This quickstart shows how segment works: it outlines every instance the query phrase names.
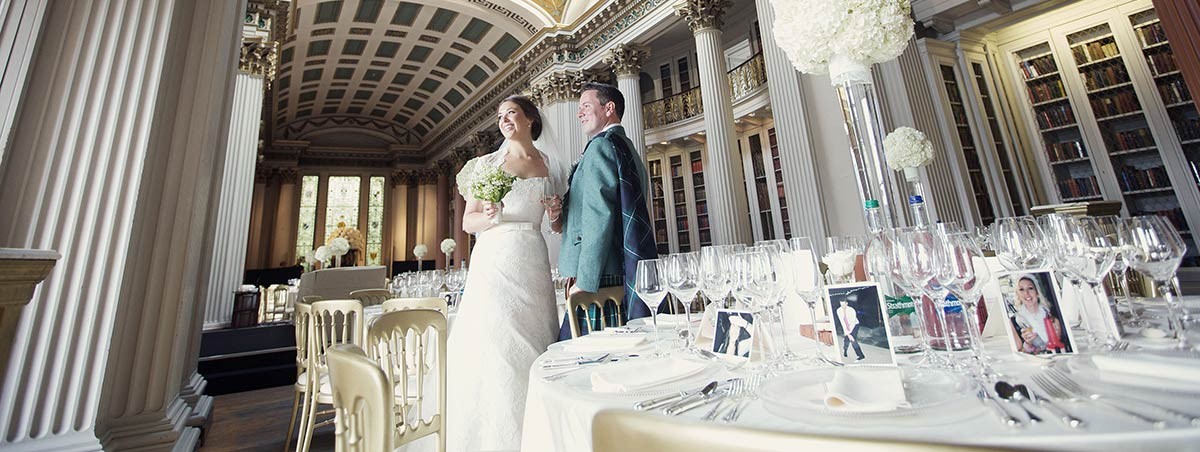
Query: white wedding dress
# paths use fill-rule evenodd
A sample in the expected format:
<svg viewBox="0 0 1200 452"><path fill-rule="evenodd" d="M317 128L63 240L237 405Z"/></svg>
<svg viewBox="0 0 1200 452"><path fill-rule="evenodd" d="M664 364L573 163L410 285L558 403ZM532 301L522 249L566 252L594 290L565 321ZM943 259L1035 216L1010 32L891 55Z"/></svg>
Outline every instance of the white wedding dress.
<svg viewBox="0 0 1200 452"><path fill-rule="evenodd" d="M472 252L466 284L448 346L447 448L450 452L519 450L530 366L558 336L555 299L545 241L540 231L545 211L540 201L547 178L517 179L512 190L503 198L502 223L479 234Z"/></svg>

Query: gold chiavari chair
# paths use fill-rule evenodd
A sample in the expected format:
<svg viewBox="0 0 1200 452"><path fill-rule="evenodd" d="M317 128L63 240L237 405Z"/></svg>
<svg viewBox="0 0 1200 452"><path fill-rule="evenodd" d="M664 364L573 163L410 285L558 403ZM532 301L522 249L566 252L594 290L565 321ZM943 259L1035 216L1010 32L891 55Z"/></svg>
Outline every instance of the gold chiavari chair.
<svg viewBox="0 0 1200 452"><path fill-rule="evenodd" d="M652 413L627 410L603 410L593 418L592 440L594 452L688 452L698 450L717 450L735 452L752 452L818 450L889 452L961 452L996 451L1001 449L944 444L802 434L733 426L665 416Z"/></svg>
<svg viewBox="0 0 1200 452"><path fill-rule="evenodd" d="M406 444L422 437L437 433L437 451L445 451L446 350L448 335L446 316L436 311L424 308L386 312L370 326L367 341L368 356L374 359L392 384L397 417L394 446ZM426 402L427 374L436 369L433 379L437 390L436 411L426 420L424 410ZM428 362L431 356L437 362L432 365ZM428 353L431 347L435 353Z"/></svg>
<svg viewBox="0 0 1200 452"><path fill-rule="evenodd" d="M401 310L416 309L426 309L435 310L445 315L448 313L448 306L445 299L436 297L428 297L424 298L394 298L386 300L382 305L383 313Z"/></svg>
<svg viewBox="0 0 1200 452"><path fill-rule="evenodd" d="M572 338L578 338L580 334L577 310L582 310L590 333L594 324L590 307L594 306L600 322L602 329L612 326L620 326L623 318L621 304L624 294L624 288L619 286L601 288L596 293L580 292L572 295L568 301L567 309L568 317L571 327ZM610 326L604 314L605 305L610 302L616 307L616 324Z"/></svg>
<svg viewBox="0 0 1200 452"><path fill-rule="evenodd" d="M285 443L285 451L290 449L291 441L295 432L296 419L300 409L302 398L307 401L308 393L308 357L309 335L311 315L311 308L308 303L296 302L293 321L295 333L297 377L294 386L294 397L288 434Z"/></svg>
<svg viewBox="0 0 1200 452"><path fill-rule="evenodd" d="M379 305L383 303L386 299L392 298L392 294L390 290L386 289L363 289L350 292L350 298L355 299L360 301L364 307Z"/></svg>
<svg viewBox="0 0 1200 452"><path fill-rule="evenodd" d="M362 349L354 345L344 344L328 349L327 356L335 417L336 450L340 452L364 452L391 451L395 448L393 431L396 425L391 385L382 369L373 361L365 355Z"/></svg>
<svg viewBox="0 0 1200 452"><path fill-rule="evenodd" d="M313 433L316 428L331 423L332 418L317 424L317 416L328 412L318 413L319 404L332 404L332 394L329 386L326 362L326 349L343 344L361 345L364 336L363 329L363 308L358 300L324 300L311 303L308 333L307 374L307 390L300 427L301 439L298 444L298 451L307 451L310 446Z"/></svg>

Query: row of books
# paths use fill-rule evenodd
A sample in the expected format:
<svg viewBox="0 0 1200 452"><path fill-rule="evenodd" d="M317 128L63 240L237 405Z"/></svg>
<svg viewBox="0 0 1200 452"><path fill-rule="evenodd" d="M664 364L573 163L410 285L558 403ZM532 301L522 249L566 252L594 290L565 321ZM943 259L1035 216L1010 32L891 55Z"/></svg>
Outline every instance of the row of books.
<svg viewBox="0 0 1200 452"><path fill-rule="evenodd" d="M1150 128L1140 128L1138 129L1128 130L1115 133L1113 136L1113 140L1116 147L1116 151L1120 151L1151 146L1156 145L1149 129Z"/></svg>
<svg viewBox="0 0 1200 452"><path fill-rule="evenodd" d="M1037 114L1037 121L1040 129L1047 129L1069 125L1076 123L1075 118L1069 104L1055 104L1049 108L1041 109Z"/></svg>
<svg viewBox="0 0 1200 452"><path fill-rule="evenodd" d="M1183 232L1188 230L1186 219L1184 216L1182 208L1176 207L1178 208L1160 210L1144 211L1140 212L1140 214L1149 215L1157 215L1165 218L1172 223L1178 231Z"/></svg>
<svg viewBox="0 0 1200 452"><path fill-rule="evenodd" d="M1077 65L1085 64L1094 61L1116 56L1120 53L1116 44L1112 37L1109 37L1104 39L1086 44L1077 46L1072 48L1073 56Z"/></svg>
<svg viewBox="0 0 1200 452"><path fill-rule="evenodd" d="M1165 32L1162 27L1161 23L1155 23L1145 27L1135 29L1135 32L1143 46L1148 46L1164 42L1168 40Z"/></svg>
<svg viewBox="0 0 1200 452"><path fill-rule="evenodd" d="M1172 52L1147 52L1146 55L1148 62L1153 74L1157 76L1166 73L1176 71L1178 68Z"/></svg>
<svg viewBox="0 0 1200 452"><path fill-rule="evenodd" d="M1120 60L1112 60L1113 64L1106 64L1091 68L1086 69L1082 74L1085 82L1086 89L1090 91L1128 82L1131 81L1125 67Z"/></svg>
<svg viewBox="0 0 1200 452"><path fill-rule="evenodd" d="M1048 144L1046 151L1051 162L1083 158L1088 157L1082 142L1078 139L1074 140Z"/></svg>
<svg viewBox="0 0 1200 452"><path fill-rule="evenodd" d="M1035 104L1065 97L1065 92L1061 79L1054 78L1043 81L1031 83L1027 86L1031 102Z"/></svg>
<svg viewBox="0 0 1200 452"><path fill-rule="evenodd" d="M1052 55L1048 54L1040 57L1020 62L1020 67L1026 79L1029 79L1056 72L1057 68Z"/></svg>
<svg viewBox="0 0 1200 452"><path fill-rule="evenodd" d="M1174 79L1161 81L1158 84L1158 89L1165 104L1173 104L1185 101L1191 100L1192 98L1182 78L1172 78Z"/></svg>
<svg viewBox="0 0 1200 452"><path fill-rule="evenodd" d="M1076 198L1096 196L1100 196L1100 189L1096 178L1093 174L1092 176L1070 179L1060 180L1058 184L1061 193L1064 198Z"/></svg>
<svg viewBox="0 0 1200 452"><path fill-rule="evenodd" d="M1109 94L1093 97L1089 99L1092 108L1098 118L1102 118L1120 115L1137 111L1141 109L1140 104L1136 95L1133 91L1122 90Z"/></svg>
<svg viewBox="0 0 1200 452"><path fill-rule="evenodd" d="M1173 125L1179 136L1180 140L1185 141L1200 139L1200 118L1196 118L1184 118L1172 119Z"/></svg>
<svg viewBox="0 0 1200 452"><path fill-rule="evenodd" d="M1127 165L1122 165L1118 171L1118 180L1121 186L1124 191L1132 191L1171 187L1171 183L1168 175L1164 167L1160 166L1141 169Z"/></svg>

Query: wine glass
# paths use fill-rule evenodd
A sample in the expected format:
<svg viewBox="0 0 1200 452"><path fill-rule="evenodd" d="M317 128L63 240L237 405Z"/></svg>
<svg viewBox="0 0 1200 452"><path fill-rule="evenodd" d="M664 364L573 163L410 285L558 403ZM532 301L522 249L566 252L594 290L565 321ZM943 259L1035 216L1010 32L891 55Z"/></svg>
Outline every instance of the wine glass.
<svg viewBox="0 0 1200 452"><path fill-rule="evenodd" d="M791 249L791 286L807 307L812 325L813 340L819 343L819 337L815 312L816 303L820 300L823 286L823 278L820 271L818 261L819 252L810 237L794 237L788 241ZM817 355L805 362L810 365L820 365L829 361L824 357L821 347L816 346Z"/></svg>
<svg viewBox="0 0 1200 452"><path fill-rule="evenodd" d="M730 295L732 281L730 277L731 271L727 249L721 246L708 246L701 249L698 265L698 269L701 280L701 290L711 305L723 300Z"/></svg>
<svg viewBox="0 0 1200 452"><path fill-rule="evenodd" d="M902 271L909 275L915 287L921 290L930 302L941 330L942 343L948 360L954 348L945 315L945 300L949 292L945 283L952 278L945 251L936 234L926 229L917 229L899 234L898 244L905 256L902 262ZM930 331L930 342L932 346L935 332Z"/></svg>
<svg viewBox="0 0 1200 452"><path fill-rule="evenodd" d="M922 307L924 296L919 286L919 282L915 281L910 274L904 271L905 265L904 261L907 257L905 245L900 239L901 235L914 231L914 227L890 229L885 232L892 246L887 252L888 268L890 272L891 280L913 304L915 314L920 327L921 360L917 365L921 367L946 364L939 355L934 353L931 339L935 330L933 323L935 319L928 318L926 310Z"/></svg>
<svg viewBox="0 0 1200 452"><path fill-rule="evenodd" d="M1065 223L1066 227L1061 233L1062 241L1058 253L1062 265L1088 286L1094 298L1078 297L1078 301L1083 313L1090 336L1089 341L1098 341L1103 337L1104 344L1110 348L1118 343L1120 339L1119 331L1112 330L1110 319L1113 310L1100 284L1116 262L1112 245L1100 224L1090 217L1081 217Z"/></svg>
<svg viewBox="0 0 1200 452"><path fill-rule="evenodd" d="M762 270L769 273L771 283L767 286L762 299L760 303L767 315L769 323L779 327L780 339L783 343L782 350L775 350L771 367L777 370L786 369L790 361L795 359L796 355L791 350L787 338L787 330L783 323L782 307L787 293L792 291L789 267L789 260L790 246L786 240L770 240L757 242L754 248L765 253L767 266Z"/></svg>
<svg viewBox="0 0 1200 452"><path fill-rule="evenodd" d="M865 247L863 236L836 236L826 238L826 256L821 260L827 264L829 274L833 284L853 282L858 258L862 253Z"/></svg>
<svg viewBox="0 0 1200 452"><path fill-rule="evenodd" d="M663 354L660 349L659 340L659 331L656 312L667 294L668 290L659 259L644 259L637 262L634 290L641 299L649 308L654 328L654 341L655 355L659 357Z"/></svg>
<svg viewBox="0 0 1200 452"><path fill-rule="evenodd" d="M699 283L698 254L690 252L670 254L663 259L666 280L669 291L684 307L686 324L685 329L689 337L685 339L685 347L689 347L691 343L691 305L700 289Z"/></svg>
<svg viewBox="0 0 1200 452"><path fill-rule="evenodd" d="M1132 268L1153 280L1166 301L1169 326L1175 335L1177 347L1181 349L1189 348L1185 322L1181 314L1181 307L1173 292L1174 288L1171 283L1186 251L1186 244L1179 235L1174 226L1162 217L1151 215L1131 218L1128 222L1129 234L1129 245L1123 248L1124 256Z"/></svg>
<svg viewBox="0 0 1200 452"><path fill-rule="evenodd" d="M984 259L983 253L972 234L964 233L954 233L946 236L945 246L947 247L951 274L949 288L959 299L965 310L972 355L977 370L986 377L990 377L993 373L987 363L988 359L984 350L977 311L978 303L982 296L982 288L991 277L991 273Z"/></svg>
<svg viewBox="0 0 1200 452"><path fill-rule="evenodd" d="M1131 242L1129 220L1114 216L1097 217L1102 227L1109 228L1110 237L1115 253L1114 265L1111 271L1117 275L1121 291L1130 315L1129 324L1139 329L1146 326L1146 322L1141 318L1138 310L1134 303L1128 280L1128 271L1132 268L1125 254L1125 250Z"/></svg>
<svg viewBox="0 0 1200 452"><path fill-rule="evenodd" d="M1007 217L998 219L992 226L990 242L1001 265L1010 271L1029 270L1039 269L1046 265L1045 238L1040 226L1030 217Z"/></svg>

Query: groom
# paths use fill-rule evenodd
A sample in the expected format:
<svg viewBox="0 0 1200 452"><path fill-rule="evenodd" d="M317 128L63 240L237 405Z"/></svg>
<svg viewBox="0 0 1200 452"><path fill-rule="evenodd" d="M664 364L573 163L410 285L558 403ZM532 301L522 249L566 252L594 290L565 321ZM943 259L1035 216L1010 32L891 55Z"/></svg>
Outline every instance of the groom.
<svg viewBox="0 0 1200 452"><path fill-rule="evenodd" d="M608 84L588 83L583 86L577 115L585 135L590 139L579 162L570 174L568 191L564 198L563 242L558 263L561 275L569 277L567 297L579 292L596 292L600 287L624 286L623 312L631 319L650 315L649 310L634 293L635 271L639 260L657 258L657 251L646 205L645 190L648 185L645 167L620 123L625 107L624 98L617 88ZM570 327L565 318L560 333L560 340L570 339Z"/></svg>

